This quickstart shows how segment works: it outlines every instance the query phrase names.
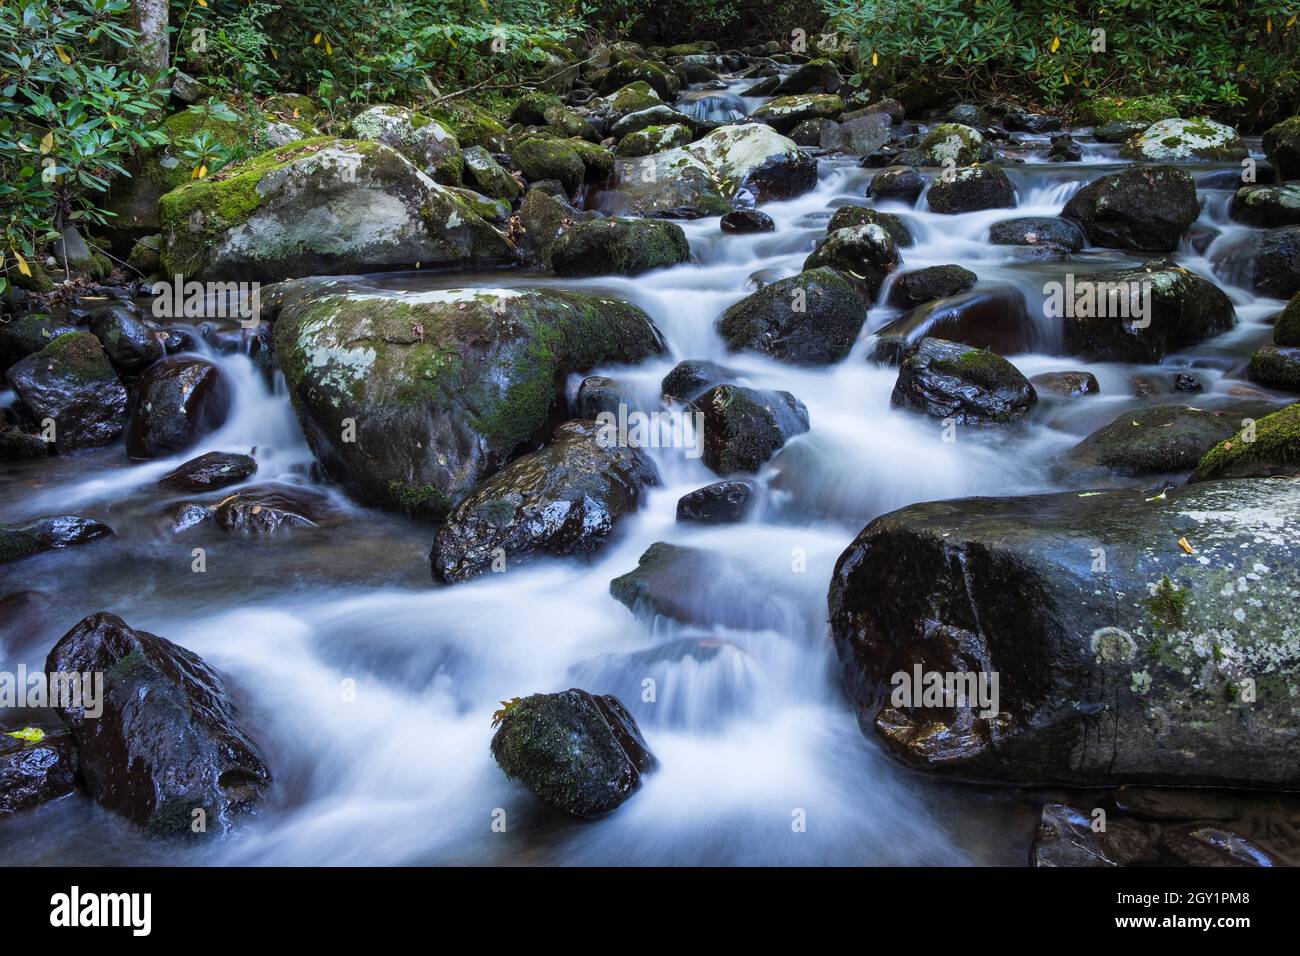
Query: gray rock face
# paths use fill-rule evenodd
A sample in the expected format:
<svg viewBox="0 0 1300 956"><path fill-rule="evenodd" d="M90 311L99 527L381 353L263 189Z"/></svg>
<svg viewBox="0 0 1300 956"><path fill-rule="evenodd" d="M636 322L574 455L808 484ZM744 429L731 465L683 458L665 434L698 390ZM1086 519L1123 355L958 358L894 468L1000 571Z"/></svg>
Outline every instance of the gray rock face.
<svg viewBox="0 0 1300 956"><path fill-rule="evenodd" d="M458 141L452 133L435 120L393 105L386 104L371 107L354 117L351 123L351 133L356 139L374 141L395 149L436 182L449 186L459 186L464 166Z"/></svg>
<svg viewBox="0 0 1300 956"><path fill-rule="evenodd" d="M1259 227L1268 228L1300 224L1300 182L1292 182L1279 185L1246 186L1237 190L1230 205L1230 215L1236 220Z"/></svg>
<svg viewBox="0 0 1300 956"><path fill-rule="evenodd" d="M550 257L554 269L558 275L636 274L689 261L690 249L684 232L677 224L660 220L611 218L594 220L575 225L551 246Z"/></svg>
<svg viewBox="0 0 1300 956"><path fill-rule="evenodd" d="M1300 635L1291 614L1300 579L1300 486L1288 479L1236 479L1179 487L1156 499L1139 489L1008 498L976 498L914 505L873 520L839 559L829 597L832 630L847 686L864 728L872 728L892 754L913 767L972 780L1087 786L1128 783L1294 789L1300 784L1300 744L1293 691L1300 669ZM998 676L997 715L980 718L977 707L907 698L897 674L929 671ZM1106 557L1099 571L1096 548Z"/></svg>
<svg viewBox="0 0 1300 956"><path fill-rule="evenodd" d="M1172 252L1200 212L1193 180L1189 174L1172 166L1131 166L1119 172L1102 177L1085 186L1071 198L1062 211L1062 217L1079 223L1091 244L1139 251Z"/></svg>
<svg viewBox="0 0 1300 956"><path fill-rule="evenodd" d="M449 515L437 534L430 554L434 578L447 583L462 581L491 570L495 560L507 566L544 554L561 556L591 554L607 543L619 518L640 506L645 488L659 483L657 473L649 459L636 447L620 447L602 425L587 421L572 421L559 426L549 446L519 458L474 489Z"/></svg>

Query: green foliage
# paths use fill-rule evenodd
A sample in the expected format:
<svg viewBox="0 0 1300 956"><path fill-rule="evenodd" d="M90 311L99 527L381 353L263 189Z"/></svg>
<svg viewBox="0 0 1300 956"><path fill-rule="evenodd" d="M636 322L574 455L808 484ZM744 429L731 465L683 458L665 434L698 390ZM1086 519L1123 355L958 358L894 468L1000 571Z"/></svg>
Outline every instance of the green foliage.
<svg viewBox="0 0 1300 956"><path fill-rule="evenodd" d="M162 133L144 119L161 106L155 78L130 69L127 65L139 43L137 34L125 25L128 0L21 0L0 5L0 252L8 275L15 269L26 275L32 266L27 262L67 224L104 223L107 215L96 203L113 173L127 175L121 163L134 150L163 142Z"/></svg>
<svg viewBox="0 0 1300 956"><path fill-rule="evenodd" d="M1300 88L1300 2L1294 0L1110 0L1103 4L1080 0L821 0L833 28L855 49L861 67L857 82L884 89L907 80L970 98L998 97L1058 107L1084 102L1094 95L1135 96L1157 92L1187 113L1215 113L1238 120L1247 109L1261 122L1293 111Z"/></svg>

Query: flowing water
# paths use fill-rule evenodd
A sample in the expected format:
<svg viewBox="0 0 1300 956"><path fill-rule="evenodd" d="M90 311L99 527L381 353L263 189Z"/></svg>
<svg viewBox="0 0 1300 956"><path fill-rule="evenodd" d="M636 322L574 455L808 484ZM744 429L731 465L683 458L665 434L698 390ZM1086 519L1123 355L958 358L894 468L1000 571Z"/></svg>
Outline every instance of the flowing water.
<svg viewBox="0 0 1300 956"><path fill-rule="evenodd" d="M1191 403L1208 408L1258 392L1238 374L1250 352L1270 339L1265 317L1282 306L1236 288L1211 265L1245 232L1226 218L1229 188L1204 189L1201 223L1220 232L1200 254L1186 243L1175 258L1214 280L1234 298L1240 320L1234 331L1158 367L1087 363L1054 355L1060 333L1043 317L1037 352L1013 357L1023 373L1087 368L1102 384L1098 397L1041 403L1024 428L962 431L955 443L944 442L938 422L889 407L896 370L870 362L871 335L897 312L873 305L863 337L847 360L831 368L793 369L754 355L730 355L713 328L719 313L764 282L796 273L840 204L862 203L873 171L843 157L822 157L817 189L790 201L764 204L777 230L752 236L724 235L715 217L685 223L693 262L639 277L561 281L524 272L474 276L384 275L381 284L404 289L554 285L612 293L649 312L668 342L669 356L633 369L598 369L622 382L647 407L659 407L659 381L681 359L712 359L731 368L740 384L789 390L808 406L812 426L763 469L761 506L741 525L689 526L674 522L677 499L717 478L679 449L652 450L663 483L594 562L548 559L451 587L434 587L427 566L432 527L355 505L325 484L342 520L265 538L226 536L214 529L173 535L160 513L176 496L154 484L162 473L206 450L252 452L260 465L255 480L320 485L281 382L271 386L244 354L212 354L236 385L236 408L226 426L183 455L144 464L128 464L120 446L0 471L0 521L74 512L103 520L118 532L112 539L3 566L0 595L15 593L0 624L0 670L37 669L61 634L84 615L105 609L195 651L227 675L277 781L270 808L237 837L196 847L155 840L79 795L0 822L0 860L10 863L372 864L493 863L662 864L1024 864L1037 808L1015 793L939 783L904 771L861 733L841 689L826 619L826 592L836 558L869 519L912 502L964 495L1010 495L1079 487L1086 481L1057 464L1063 450L1131 405L1185 399L1169 386L1176 368L1190 366L1206 387ZM622 809L595 823L561 819L504 777L488 754L492 713L505 698L572 687L617 694L632 709L662 767ZM1040 318L1043 284L1071 269L1080 273L1140 261L1112 251L1088 250L1061 264L1033 259L1028 249L988 244L988 225L1009 215L1055 215L1079 186L1120 165L1114 148L1086 140L1083 164L1046 164L1026 149L1026 163L1010 170L1020 207L947 217L899 207L917 242L903 250L904 269L954 262L1022 293ZM716 550L746 570L747 590L726 593L701 582L701 601L733 608L744 629L641 622L610 596L607 586L657 540ZM1234 167L1193 167L1200 184L1228 186ZM732 87L712 108L753 110ZM1140 375L1157 384L1157 394L1138 399L1132 381ZM47 714L27 713L8 722L55 724ZM195 547L207 549L207 571L191 570ZM644 679L655 680L656 701L641 700ZM506 811L506 833L491 828L497 809Z"/></svg>

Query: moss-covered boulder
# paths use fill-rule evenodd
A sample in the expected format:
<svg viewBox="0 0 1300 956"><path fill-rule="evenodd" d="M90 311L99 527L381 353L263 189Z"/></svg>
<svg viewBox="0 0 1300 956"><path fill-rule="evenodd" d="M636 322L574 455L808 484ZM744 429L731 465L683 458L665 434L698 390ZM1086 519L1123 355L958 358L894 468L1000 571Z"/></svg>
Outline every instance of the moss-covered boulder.
<svg viewBox="0 0 1300 956"><path fill-rule="evenodd" d="M902 360L899 375L891 396L891 404L895 407L913 408L937 419L950 419L957 424L987 424L1012 422L1024 416L1037 402L1036 391L1025 376L1011 363L995 353L940 339L927 337L911 348Z"/></svg>
<svg viewBox="0 0 1300 956"><path fill-rule="evenodd" d="M122 431L127 404L127 394L99 340L91 332L75 331L58 336L43 348L11 366L5 377L35 422L54 421L54 446L61 451L111 444Z"/></svg>
<svg viewBox="0 0 1300 956"><path fill-rule="evenodd" d="M976 129L959 123L940 123L927 132L916 147L923 161L922 165L934 166L967 167L991 159L993 155L992 147Z"/></svg>
<svg viewBox="0 0 1300 956"><path fill-rule="evenodd" d="M809 416L804 404L787 391L766 391L728 384L720 384L711 388L692 401L691 407L702 416L704 446L702 458L707 467L722 476L739 473L755 473L790 439L809 430Z"/></svg>
<svg viewBox="0 0 1300 956"><path fill-rule="evenodd" d="M1300 672L1300 634L1294 619L1295 593L1300 587L1300 484L1292 480L1243 479L1193 484L1155 496L1145 488L1021 497L971 498L912 505L873 520L839 558L829 592L830 626L845 682L861 723L897 758L913 768L968 780L1090 787L1112 784L1300 788L1300 730L1294 717ZM941 687L949 676L966 695L945 697Z"/></svg>
<svg viewBox="0 0 1300 956"><path fill-rule="evenodd" d="M803 269L808 270L829 267L855 280L869 300L874 300L885 280L901 263L901 258L894 240L882 226L873 224L839 229L829 233L826 238L804 262Z"/></svg>
<svg viewBox="0 0 1300 956"><path fill-rule="evenodd" d="M464 166L459 143L453 134L440 123L423 114L392 105L378 105L364 111L353 118L348 133L354 139L381 143L394 149L437 183L455 187L461 183Z"/></svg>
<svg viewBox="0 0 1300 956"><path fill-rule="evenodd" d="M0 322L0 368L6 369L21 359L39 351L60 336L72 332L85 331L77 323L65 317L55 317L45 313L28 313L7 322Z"/></svg>
<svg viewBox="0 0 1300 956"><path fill-rule="evenodd" d="M788 133L801 122L811 119L834 118L844 112L845 102L836 94L799 94L777 97L758 107L752 114L753 119L771 126L782 133Z"/></svg>
<svg viewBox="0 0 1300 956"><path fill-rule="evenodd" d="M638 509L647 488L660 483L654 466L639 448L620 444L615 430L600 422L575 420L560 425L545 448L519 457L477 486L449 513L436 534L430 555L433 577L446 583L460 582L490 571L494 565L507 568L543 556L590 556L610 542L620 518Z"/></svg>
<svg viewBox="0 0 1300 956"><path fill-rule="evenodd" d="M1061 317L1065 353L1096 360L1156 363L1171 353L1197 344L1234 327L1237 318L1231 299L1213 283L1165 258L1136 267L1107 270L1075 277L1071 283L1059 283L1048 289L1044 307L1046 315Z"/></svg>
<svg viewBox="0 0 1300 956"><path fill-rule="evenodd" d="M718 332L732 351L751 350L767 353L778 360L798 365L820 365L834 363L846 357L857 339L867 316L867 305L854 284L831 269L817 268L767 285L728 308L718 320Z"/></svg>
<svg viewBox="0 0 1300 956"><path fill-rule="evenodd" d="M1139 251L1164 252L1173 251L1184 234L1199 215L1199 204L1193 179L1187 172L1172 166L1132 166L1093 181L1078 191L1066 204L1061 214L1063 218L1078 222L1092 244Z"/></svg>
<svg viewBox="0 0 1300 956"><path fill-rule="evenodd" d="M563 141L577 153L584 166L585 179L589 182L604 180L613 173L616 160L613 151L599 144L576 138L571 138Z"/></svg>
<svg viewBox="0 0 1300 956"><path fill-rule="evenodd" d="M663 104L663 101L650 85L643 81L637 81L620 88L597 104L593 104L612 124L628 115Z"/></svg>
<svg viewBox="0 0 1300 956"><path fill-rule="evenodd" d="M634 157L643 156L686 145L692 141L692 134L690 128L680 123L664 126L650 126L623 136L617 144L616 152L618 156Z"/></svg>
<svg viewBox="0 0 1300 956"><path fill-rule="evenodd" d="M542 91L536 91L525 95L517 101L510 114L511 122L534 126L542 126L548 124L545 115L547 110L557 107L563 108L564 104L560 97L553 93Z"/></svg>
<svg viewBox="0 0 1300 956"><path fill-rule="evenodd" d="M689 261L690 249L684 232L677 224L661 220L613 218L604 218L574 225L549 248L552 266L558 275L594 275L613 274L632 275Z"/></svg>
<svg viewBox="0 0 1300 956"><path fill-rule="evenodd" d="M1300 392L1300 347L1267 346L1258 350L1252 355L1247 371L1247 377L1256 383L1279 390L1291 392Z"/></svg>
<svg viewBox="0 0 1300 956"><path fill-rule="evenodd" d="M167 274L184 274L187 278L273 281L287 277L431 266L462 266L509 261L514 255L510 243L453 191L434 182L394 149L379 143L321 138L273 151L167 193L159 204L165 244L162 258Z"/></svg>
<svg viewBox="0 0 1300 956"><path fill-rule="evenodd" d="M1158 163L1187 162L1200 160L1229 161L1244 159L1249 153L1236 130L1229 126L1207 119L1167 119L1157 122L1125 143L1120 150L1121 156L1137 161Z"/></svg>
<svg viewBox="0 0 1300 956"><path fill-rule="evenodd" d="M843 83L836 63L828 58L818 57L798 66L795 70L783 78L773 92L775 96L784 96L794 94L817 93L833 94L840 90Z"/></svg>
<svg viewBox="0 0 1300 956"><path fill-rule="evenodd" d="M457 100L448 106L430 108L426 114L452 132L462 147L481 146L493 152L502 152L508 148L509 132L497 118L487 111L463 100Z"/></svg>
<svg viewBox="0 0 1300 956"><path fill-rule="evenodd" d="M489 197L513 203L524 191L517 181L496 160L487 150L480 146L473 146L464 150L462 154L464 162L464 181L479 192Z"/></svg>
<svg viewBox="0 0 1300 956"><path fill-rule="evenodd" d="M991 166L969 166L955 170L951 176L941 176L934 179L927 194L927 203L931 211L946 214L956 214L995 208L1008 208L1016 206L1016 194L1009 178L1002 169Z"/></svg>
<svg viewBox="0 0 1300 956"><path fill-rule="evenodd" d="M1086 98L1074 109L1079 120L1082 124L1099 125L1117 121L1130 122L1140 122L1148 126L1159 121L1178 117L1178 111L1168 100L1160 96L1121 97L1117 96L1095 95Z"/></svg>
<svg viewBox="0 0 1300 956"><path fill-rule="evenodd" d="M914 245L914 239L909 229L901 217L871 208L859 206L843 206L833 214L827 226L828 235L841 229L869 225L878 225L885 230L900 248Z"/></svg>
<svg viewBox="0 0 1300 956"><path fill-rule="evenodd" d="M1300 116L1293 116L1276 124L1264 133L1262 143L1267 158L1277 171L1280 178L1286 180L1300 178Z"/></svg>
<svg viewBox="0 0 1300 956"><path fill-rule="evenodd" d="M1274 325L1273 340L1275 345L1295 347L1300 345L1300 292L1297 292L1278 316Z"/></svg>
<svg viewBox="0 0 1300 956"><path fill-rule="evenodd" d="M546 435L564 401L565 376L605 363L633 363L663 352L663 341L647 316L636 307L609 298L557 290L505 289L451 289L402 295L353 277L348 279L308 279L280 284L263 292L263 306L275 323L275 345L292 401L309 443L328 473L367 503L441 519L475 484L497 471L522 448Z"/></svg>
<svg viewBox="0 0 1300 956"><path fill-rule="evenodd" d="M537 694L507 702L498 716L497 728L491 743L492 755L507 776L520 782L546 804L577 817L594 819L617 808L640 788L642 775L653 771L658 766L630 713L615 696L596 696L577 688L553 694Z"/></svg>
<svg viewBox="0 0 1300 956"><path fill-rule="evenodd" d="M1212 411L1179 404L1169 404L1124 412L1106 425L1089 435L1067 452L1066 460L1076 467L1104 469L1133 476L1188 471L1217 443L1233 434L1239 426L1243 415L1220 410Z"/></svg>
<svg viewBox="0 0 1300 956"><path fill-rule="evenodd" d="M511 160L529 183L550 180L559 181L568 193L573 194L587 177L587 169L582 157L570 141L539 136L531 136L516 144L511 151Z"/></svg>
<svg viewBox="0 0 1300 956"><path fill-rule="evenodd" d="M1239 430L1210 449L1198 462L1189 480L1193 482L1232 478L1257 478L1280 476L1300 477L1300 403L1295 403L1261 418L1244 423Z"/></svg>
<svg viewBox="0 0 1300 956"><path fill-rule="evenodd" d="M1150 124L1145 120L1113 120L1097 126L1094 130L1094 137L1098 142L1113 144L1124 143L1146 130Z"/></svg>
<svg viewBox="0 0 1300 956"><path fill-rule="evenodd" d="M613 93L628 85L643 82L647 84L664 100L676 95L681 89L681 80L671 69L659 63L644 59L628 58L613 64L604 78L601 87L601 92L605 94Z"/></svg>
<svg viewBox="0 0 1300 956"><path fill-rule="evenodd" d="M1300 224L1300 182L1291 182L1279 185L1247 186L1238 189L1234 195L1230 207L1230 214L1233 219L1255 226L1266 228Z"/></svg>
<svg viewBox="0 0 1300 956"><path fill-rule="evenodd" d="M651 127L661 127L673 125L684 125L693 132L697 127L697 122L685 113L665 104L659 103L646 108L626 115L610 125L609 135L618 140L622 139L632 133Z"/></svg>

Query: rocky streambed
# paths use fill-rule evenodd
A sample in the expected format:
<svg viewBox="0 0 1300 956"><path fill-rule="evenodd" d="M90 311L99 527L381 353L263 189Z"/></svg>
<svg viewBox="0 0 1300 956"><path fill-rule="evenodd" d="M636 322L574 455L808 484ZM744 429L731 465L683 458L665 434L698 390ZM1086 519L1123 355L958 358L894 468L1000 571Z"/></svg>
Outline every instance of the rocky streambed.
<svg viewBox="0 0 1300 956"><path fill-rule="evenodd" d="M1206 122L1165 119L1064 130L1053 117L961 104L915 116L896 101L855 101L829 62L777 63L755 52L679 51L666 60L620 45L557 92L523 96L509 117L429 117L388 105L357 112L342 137L279 122L271 150L192 185L139 176L133 262L204 284L195 310L163 315L139 285L15 312L0 329L6 377L0 507L0 671L103 674L98 708L15 697L1 711L0 858L15 863L1291 864L1300 861L1297 747L1300 281L1296 121L1254 139ZM970 699L923 692L930 674L970 678Z"/></svg>

